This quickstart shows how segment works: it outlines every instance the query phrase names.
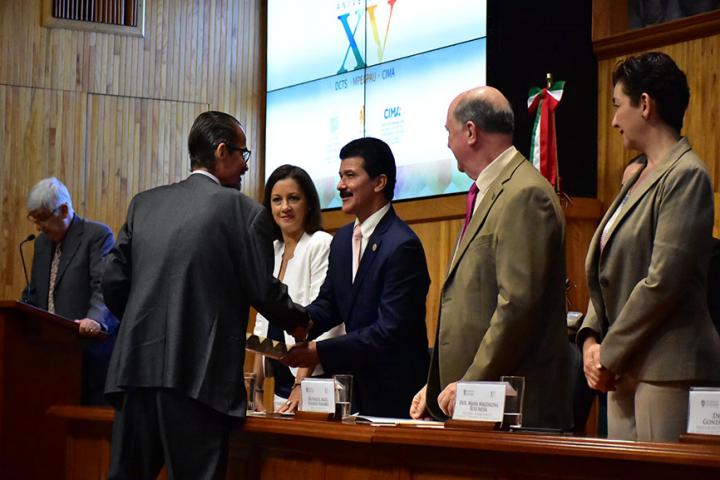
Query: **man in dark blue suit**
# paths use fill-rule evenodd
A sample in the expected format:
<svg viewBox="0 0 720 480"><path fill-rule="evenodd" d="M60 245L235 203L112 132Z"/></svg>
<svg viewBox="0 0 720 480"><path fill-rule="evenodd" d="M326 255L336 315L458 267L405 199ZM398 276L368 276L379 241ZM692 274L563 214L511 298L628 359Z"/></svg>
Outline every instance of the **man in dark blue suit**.
<svg viewBox="0 0 720 480"><path fill-rule="evenodd" d="M326 279L317 298L307 309L314 324L311 334L313 338L344 321L347 334L318 342L312 341L295 346L283 361L290 366L310 366L320 362L327 374L348 373L354 375L355 391L352 410L366 415L396 417L408 417L407 407L415 392L423 385L429 360L425 316L425 301L430 281L423 248L415 233L396 215L391 205L396 179L396 167L392 151L386 143L374 138L361 138L352 141L342 148L338 187L344 212L356 216L355 221L339 229L332 242Z"/></svg>

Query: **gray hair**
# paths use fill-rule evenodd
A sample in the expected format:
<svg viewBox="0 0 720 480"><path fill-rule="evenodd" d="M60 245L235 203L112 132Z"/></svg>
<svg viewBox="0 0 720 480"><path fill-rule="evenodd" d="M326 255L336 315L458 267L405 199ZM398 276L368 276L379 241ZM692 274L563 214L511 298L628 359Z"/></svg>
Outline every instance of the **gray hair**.
<svg viewBox="0 0 720 480"><path fill-rule="evenodd" d="M480 130L490 133L499 133L512 135L514 130L514 114L512 108L508 105L504 105L499 107L484 99L471 96L471 97L460 101L454 111L455 118L463 124L471 120Z"/></svg>
<svg viewBox="0 0 720 480"><path fill-rule="evenodd" d="M27 209L29 213L44 207L52 212L64 204L67 205L69 213L73 211L71 198L67 187L59 180L55 177L50 177L40 181L32 187L27 200Z"/></svg>

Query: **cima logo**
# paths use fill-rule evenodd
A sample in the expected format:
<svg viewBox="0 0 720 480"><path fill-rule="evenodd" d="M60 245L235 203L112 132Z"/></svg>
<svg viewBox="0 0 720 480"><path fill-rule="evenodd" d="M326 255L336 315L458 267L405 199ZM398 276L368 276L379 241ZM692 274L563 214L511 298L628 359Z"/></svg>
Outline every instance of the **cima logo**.
<svg viewBox="0 0 720 480"><path fill-rule="evenodd" d="M384 27L384 33L381 40L377 19L377 10L379 4L368 5L364 8L357 8L353 11L346 12L337 17L340 22L347 39L348 43L340 68L337 73L340 74L348 72L346 65L351 52L356 63L354 70L365 68L366 63L361 53L355 36L361 21L365 20L370 28L372 35L372 39L377 49L378 61L382 62L392 17L394 7L398 0L387 0L383 8L388 9L387 21ZM347 6L357 6L361 7L363 2L339 2L338 8L344 8L348 4Z"/></svg>

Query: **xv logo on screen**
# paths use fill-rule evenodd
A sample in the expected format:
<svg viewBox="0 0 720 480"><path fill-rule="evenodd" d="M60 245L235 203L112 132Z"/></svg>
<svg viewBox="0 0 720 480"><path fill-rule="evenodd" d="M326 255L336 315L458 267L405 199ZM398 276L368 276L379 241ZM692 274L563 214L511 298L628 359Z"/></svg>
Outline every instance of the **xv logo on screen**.
<svg viewBox="0 0 720 480"><path fill-rule="evenodd" d="M375 11L378 5L376 4L368 6L364 9L359 9L355 11L355 23L353 28L350 27L349 20L351 13L346 13L337 17L341 23L348 41L348 45L340 68L337 73L342 74L348 71L345 67L349 54L352 51L356 64L354 70L360 69L366 66L365 60L360 52L355 36L358 26L367 13L367 18L372 29L373 40L377 48L378 56L378 62L382 61L387 40L394 5L398 0L386 0L389 7L389 13L382 43L380 39Z"/></svg>

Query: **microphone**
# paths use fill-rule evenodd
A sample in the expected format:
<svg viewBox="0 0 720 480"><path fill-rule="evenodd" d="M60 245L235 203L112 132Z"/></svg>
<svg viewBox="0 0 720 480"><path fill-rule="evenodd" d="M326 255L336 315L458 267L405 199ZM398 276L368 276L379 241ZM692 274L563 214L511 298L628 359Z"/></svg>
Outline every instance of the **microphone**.
<svg viewBox="0 0 720 480"><path fill-rule="evenodd" d="M33 234L29 234L25 239L20 242L19 247L20 254L26 283L26 288L24 289L21 301L25 303L29 303L31 292L29 278L27 273L26 264L24 257L22 246L27 242L35 240L36 236Z"/></svg>

